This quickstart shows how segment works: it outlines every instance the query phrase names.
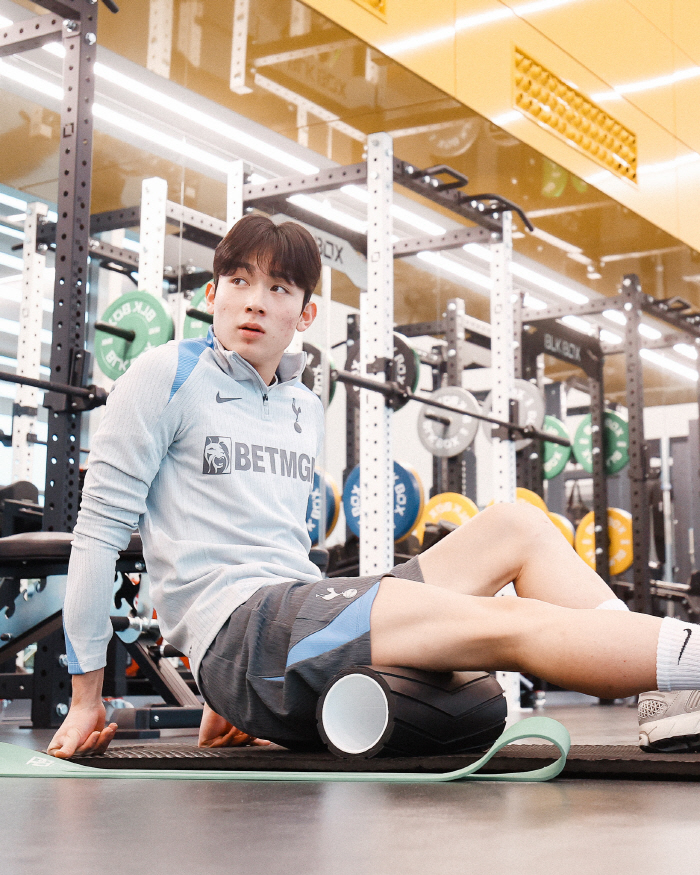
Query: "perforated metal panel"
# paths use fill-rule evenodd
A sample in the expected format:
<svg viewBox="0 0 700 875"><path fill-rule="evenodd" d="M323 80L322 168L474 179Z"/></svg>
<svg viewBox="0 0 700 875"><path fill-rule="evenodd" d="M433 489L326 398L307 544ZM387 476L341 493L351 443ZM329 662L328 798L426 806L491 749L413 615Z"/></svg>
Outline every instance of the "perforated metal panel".
<svg viewBox="0 0 700 875"><path fill-rule="evenodd" d="M249 12L250 0L235 0L233 14L232 48L230 74L230 90L239 95L251 93L252 89L245 84Z"/></svg>
<svg viewBox="0 0 700 875"><path fill-rule="evenodd" d="M88 0L75 0L73 6L80 19L64 22L63 99L61 109L61 147L59 152L57 212L54 302L51 361L51 379L59 382L82 385L85 360L85 315L87 302L92 150L95 46L98 6ZM44 403L49 409L47 461L43 523L44 531L72 531L77 516L78 504L79 441L81 430L81 416L73 402L59 394L45 393Z"/></svg>
<svg viewBox="0 0 700 875"><path fill-rule="evenodd" d="M37 230L40 218L48 213L46 205L41 203L28 204L24 230L22 296L20 311L16 375L40 379L41 335L43 319L43 292L42 285L46 259L44 255L36 251ZM12 481L33 480L33 455L34 445L27 440L29 434L36 434L37 409L40 390L29 386L18 385L16 389L12 433Z"/></svg>
<svg viewBox="0 0 700 875"><path fill-rule="evenodd" d="M514 314L512 280L510 265L512 254L512 216L507 211L503 216L503 229L502 242L492 245L491 280L492 284L490 304L491 316L491 350L494 381L492 395L492 416L502 421L509 421L509 410L514 381L514 342L520 342L514 340ZM514 503L516 484L516 462L514 442L498 439L494 442L493 467L494 501Z"/></svg>
<svg viewBox="0 0 700 875"><path fill-rule="evenodd" d="M368 180L367 289L360 294L360 309L362 332L361 357L361 375L384 381L387 375L380 365L393 359L393 255L391 209L393 201L393 141L387 133L369 135L367 151ZM391 411L379 393L362 390L360 406L361 510L360 545L360 576L388 570L393 564L393 471L391 455Z"/></svg>
<svg viewBox="0 0 700 875"><path fill-rule="evenodd" d="M140 251L138 277L138 288L160 298L163 292L164 253L167 194L167 184L166 180L155 177L143 180L140 219Z"/></svg>
<svg viewBox="0 0 700 875"><path fill-rule="evenodd" d="M147 68L157 74L167 79L170 77L173 29L173 0L150 0L149 7L149 16L147 62Z"/></svg>
<svg viewBox="0 0 700 875"><path fill-rule="evenodd" d="M238 160L231 163L227 176L227 226L229 230L243 215L243 196L244 168L243 161Z"/></svg>

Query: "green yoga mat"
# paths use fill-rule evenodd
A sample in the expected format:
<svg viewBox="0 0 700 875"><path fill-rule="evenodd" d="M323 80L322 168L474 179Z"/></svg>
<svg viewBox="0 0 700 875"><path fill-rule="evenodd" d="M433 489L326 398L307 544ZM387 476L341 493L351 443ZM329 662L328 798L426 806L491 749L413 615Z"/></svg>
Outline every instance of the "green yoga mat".
<svg viewBox="0 0 700 875"><path fill-rule="evenodd" d="M0 777L47 778L76 778L150 780L260 781L283 782L371 782L394 783L438 783L463 779L489 781L533 782L550 780L558 775L564 767L571 743L567 729L557 721L543 717L535 717L520 721L505 731L484 756L476 762L464 768L440 774L410 773L346 772L302 772L178 770L119 769L115 770L98 769L63 760L8 743L0 743ZM554 744L561 754L557 761L545 767L522 773L476 774L492 757L508 744L527 738L537 738Z"/></svg>

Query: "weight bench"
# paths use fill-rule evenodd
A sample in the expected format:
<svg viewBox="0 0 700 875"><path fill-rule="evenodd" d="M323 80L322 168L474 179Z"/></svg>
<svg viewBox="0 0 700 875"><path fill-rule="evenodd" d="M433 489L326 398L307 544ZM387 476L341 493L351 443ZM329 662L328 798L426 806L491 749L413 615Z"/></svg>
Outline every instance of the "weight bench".
<svg viewBox="0 0 700 875"><path fill-rule="evenodd" d="M61 532L29 532L0 539L0 664L8 661L30 644L40 641L35 658L34 674L0 673L0 698L32 698L32 722L35 727L59 726L68 709L70 686L62 627L62 608L64 602L67 572L73 534ZM123 645L154 688L170 708L125 709L116 712L114 722L125 724L120 737L137 738L157 738L161 728L198 727L201 717L202 704L183 678L164 656L178 654L171 647L157 647L154 640L147 642L135 635ZM140 535L133 532L127 548L120 553L116 565L117 574L142 573L146 571ZM128 619L123 616L113 618L113 624L125 633L129 625Z"/></svg>

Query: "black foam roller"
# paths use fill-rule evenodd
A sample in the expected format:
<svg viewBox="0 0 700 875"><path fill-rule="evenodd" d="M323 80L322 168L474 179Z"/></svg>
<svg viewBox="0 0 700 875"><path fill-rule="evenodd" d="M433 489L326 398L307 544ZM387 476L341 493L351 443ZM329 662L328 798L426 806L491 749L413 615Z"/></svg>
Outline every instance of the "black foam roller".
<svg viewBox="0 0 700 875"><path fill-rule="evenodd" d="M317 713L319 731L329 750L341 757L357 756L370 757L380 754L394 756L430 756L443 754L472 753L486 750L500 735L506 726L507 706L502 689L493 676L483 672L436 673L412 669L377 666L357 666L342 671L330 682L319 699Z"/></svg>

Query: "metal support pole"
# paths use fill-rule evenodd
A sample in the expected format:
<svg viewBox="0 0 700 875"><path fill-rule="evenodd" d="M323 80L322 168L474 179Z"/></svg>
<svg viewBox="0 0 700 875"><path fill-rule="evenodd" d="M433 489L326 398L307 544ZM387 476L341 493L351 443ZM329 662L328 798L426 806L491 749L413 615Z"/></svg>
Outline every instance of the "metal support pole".
<svg viewBox="0 0 700 875"><path fill-rule="evenodd" d="M89 244L94 82L94 65L98 7L89 0L76 0L76 8L80 13L80 19L64 22L63 98L61 112L61 144L59 158L58 218L56 236L55 278L51 370L51 379L82 386L85 357L85 318ZM43 525L44 531L72 531L78 508L79 445L81 417L68 396L46 395L43 403L49 408L48 443Z"/></svg>
<svg viewBox="0 0 700 875"><path fill-rule="evenodd" d="M140 245L139 266L137 282L139 288L159 298L163 296L164 253L167 197L167 180L155 177L143 180L140 219Z"/></svg>
<svg viewBox="0 0 700 875"><path fill-rule="evenodd" d="M465 301L459 298L448 301L447 305L445 323L445 338L447 342L447 362L446 373L448 386L463 387L463 375L465 364L465 331L464 327L465 307ZM467 454L473 455L473 450L469 448L458 455L444 459L438 459L438 464L442 463L443 469L443 478L446 483L446 491L462 494L466 494L466 482Z"/></svg>
<svg viewBox="0 0 700 875"><path fill-rule="evenodd" d="M492 245L491 279L492 283L490 304L491 312L491 346L493 381L492 397L493 401L491 414L498 419L510 422L510 405L514 384L514 343L521 343L520 332L516 339L511 267L512 251L512 217L510 211L502 214L503 228L502 241ZM514 503L516 494L516 458L514 441L501 439L493 441L493 478L495 502ZM520 673L498 671L496 676L504 691L510 715L520 709Z"/></svg>
<svg viewBox="0 0 700 875"><path fill-rule="evenodd" d="M624 343L627 386L626 396L628 412L631 500L633 535L633 557L634 609L639 612L652 613L652 602L650 588L649 557L649 513L647 489L647 464L643 417L644 408L642 363L640 356L640 341L639 328L643 295L638 277L632 274L624 276L621 294L627 298L623 309L627 319Z"/></svg>
<svg viewBox="0 0 700 875"><path fill-rule="evenodd" d="M230 74L230 90L236 94L243 95L251 93L252 89L245 84L246 76L246 65L250 0L235 0L233 14L232 48Z"/></svg>
<svg viewBox="0 0 700 875"><path fill-rule="evenodd" d="M671 440L668 434L663 434L660 439L661 482L663 505L665 553L664 581L674 581L676 560L674 513L672 494L672 478L671 467L672 463Z"/></svg>
<svg viewBox="0 0 700 875"><path fill-rule="evenodd" d="M367 238L368 289L360 295L360 310L363 335L361 346L361 375L375 377L383 382L387 380L393 357L393 250L391 209L393 202L393 140L386 132L369 135L367 146L368 231ZM386 571L393 565L393 476L391 430L391 410L380 393L362 390L360 394L361 506L360 549L360 576Z"/></svg>
<svg viewBox="0 0 700 875"><path fill-rule="evenodd" d="M146 65L148 69L166 79L170 77L172 53L173 21L174 17L173 10L173 0L150 0L149 11L147 61Z"/></svg>
<svg viewBox="0 0 700 875"><path fill-rule="evenodd" d="M321 371L323 375L322 400L324 411L327 411L330 400L330 362L329 353L331 346L331 315L332 293L332 270L330 266L323 264L321 270L321 280L322 302L324 329L324 342L321 347ZM327 535L327 496L325 486L321 481L320 496L320 512L318 542L318 547L324 547ZM328 456L327 441L323 443L321 466L324 476L328 469Z"/></svg>
<svg viewBox="0 0 700 875"><path fill-rule="evenodd" d="M46 259L44 254L37 252L36 244L37 230L40 218L47 214L47 206L41 203L28 204L24 230L23 261L23 285L20 312L16 374L36 379L40 378L41 344L41 333L43 321L43 281ZM12 425L12 478L14 482L21 480L32 481L34 476L34 445L28 441L28 434L36 434L38 399L38 389L29 386L17 385Z"/></svg>
<svg viewBox="0 0 700 875"><path fill-rule="evenodd" d="M346 396L346 465L343 475L343 489L350 473L360 460L360 416L359 405L350 402L348 389ZM349 360L353 351L353 347L360 341L360 334L359 315L350 313L347 317L347 355ZM346 540L351 536L350 530L346 529ZM350 367L348 362L346 368Z"/></svg>
<svg viewBox="0 0 700 875"><path fill-rule="evenodd" d="M514 316L512 282L510 267L512 255L512 218L510 212L504 212L502 241L492 245L491 279L492 285L490 304L492 337L491 342L492 368L494 379L492 395L493 401L491 416L502 421L510 421L510 400L513 394L514 376ZM493 452L493 466L494 498L496 502L515 502L516 471L514 442L507 440L495 440Z"/></svg>
<svg viewBox="0 0 700 875"><path fill-rule="evenodd" d="M231 163L227 176L227 228L230 229L243 215L243 196L244 174L244 166L242 160L238 160Z"/></svg>
<svg viewBox="0 0 700 875"><path fill-rule="evenodd" d="M603 375L604 371L602 358L599 363L597 376L589 377L589 390L591 413L593 496L596 571L606 583L610 582L607 481L605 462L604 437L604 421L605 411Z"/></svg>

